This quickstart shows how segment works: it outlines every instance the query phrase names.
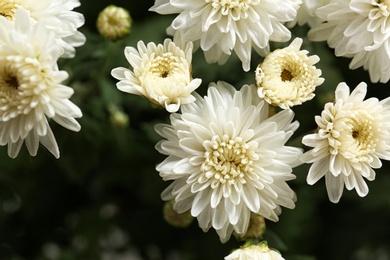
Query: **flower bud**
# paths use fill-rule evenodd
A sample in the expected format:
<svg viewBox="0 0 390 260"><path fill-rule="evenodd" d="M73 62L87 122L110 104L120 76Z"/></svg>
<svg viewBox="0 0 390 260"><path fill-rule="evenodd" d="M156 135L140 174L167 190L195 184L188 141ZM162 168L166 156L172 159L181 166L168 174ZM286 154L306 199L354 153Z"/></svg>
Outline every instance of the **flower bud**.
<svg viewBox="0 0 390 260"><path fill-rule="evenodd" d="M234 232L235 233L233 233L236 238L240 240L246 240L257 239L261 237L264 233L266 229L265 221L264 217L258 214L252 213L251 214L248 228L245 234L241 235Z"/></svg>
<svg viewBox="0 0 390 260"><path fill-rule="evenodd" d="M132 22L131 16L127 10L121 7L118 7L114 5L109 5L100 12L98 16L97 23L97 27L100 34L105 37L111 40L116 40L122 38L130 33Z"/></svg>
<svg viewBox="0 0 390 260"><path fill-rule="evenodd" d="M193 221L193 217L191 215L190 211L185 212L180 214L175 211L173 207L174 205L174 200L165 203L163 208L164 218L169 224L175 227L179 227L184 228L188 227L192 222Z"/></svg>

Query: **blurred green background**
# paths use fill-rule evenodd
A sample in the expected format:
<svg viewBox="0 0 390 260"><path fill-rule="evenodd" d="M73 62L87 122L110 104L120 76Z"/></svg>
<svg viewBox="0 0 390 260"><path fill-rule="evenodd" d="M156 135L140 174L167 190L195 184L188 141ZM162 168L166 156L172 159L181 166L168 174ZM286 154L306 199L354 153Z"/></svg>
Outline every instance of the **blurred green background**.
<svg viewBox="0 0 390 260"><path fill-rule="evenodd" d="M111 69L120 66L129 67L123 53L124 46L135 46L139 40L161 43L166 36L165 29L171 22L174 16L163 16L147 11L153 4L153 0L133 1L81 0L81 7L75 10L84 14L86 22L81 30L87 37L87 43L77 49L77 56L73 60L60 60L59 67L71 74L66 84L76 89L72 99L82 110L84 115L79 121L82 127L80 133L73 133L55 124L51 124L60 148L61 157L57 160L41 146L36 157L30 157L24 146L17 159L10 159L6 153L7 147L0 147L0 259L126 259L175 260L222 259L242 244L233 238L226 244L221 244L214 230L204 234L195 221L186 229L172 227L164 221L160 193L169 184L162 181L154 167L165 158L153 148L159 138L152 129L156 123L168 122L168 114L165 110L153 108L146 99L121 92L115 86L116 81L110 75ZM323 180L312 186L307 185L305 180L309 165L300 166L294 170L297 179L289 183L297 194L298 201L294 210L284 209L279 222L275 223L268 222L265 236L270 246L279 249L287 260L311 259L360 260L371 259L386 260L390 258L390 162L383 162L383 167L378 170L376 180L368 183L370 191L367 197L361 198L353 191L345 191L340 203L332 204L328 200ZM301 146L300 141L303 135L315 130L314 116L320 114L325 102L332 100L335 87L341 81L345 81L352 88L362 81L369 82L368 73L361 69L353 71L348 70L349 59L336 58L325 43L311 43L306 38L307 27L297 27L292 30L294 36L304 37L304 48L321 57L318 67L322 69L325 83L317 89L315 98L301 106L293 108L301 126L291 141L292 145ZM199 50L193 57L193 75L204 80L198 92L204 94L210 81L225 80L238 88L245 84L254 83L254 69L263 58L253 55L251 72L244 73L237 58L233 55L225 65L207 64ZM131 33L122 40L112 42L98 35L95 25L98 13L109 4L126 7L134 20ZM390 84L369 84L369 95L382 99L390 95ZM125 124L120 118L128 115L129 123ZM272 48L282 47L286 44L273 44Z"/></svg>

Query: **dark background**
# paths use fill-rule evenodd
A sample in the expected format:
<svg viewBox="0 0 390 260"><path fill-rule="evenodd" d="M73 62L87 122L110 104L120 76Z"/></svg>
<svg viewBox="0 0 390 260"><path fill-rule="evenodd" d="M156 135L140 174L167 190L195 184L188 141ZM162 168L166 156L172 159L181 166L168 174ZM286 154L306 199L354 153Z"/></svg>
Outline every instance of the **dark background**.
<svg viewBox="0 0 390 260"><path fill-rule="evenodd" d="M227 244L221 244L214 230L205 233L198 227L196 219L187 229L174 228L163 220L160 192L169 184L162 181L154 167L165 158L153 148L159 138L152 129L156 123L168 122L168 114L165 110L153 108L146 99L121 92L114 87L116 82L110 75L111 68L128 65L123 54L124 46L136 46L137 41L161 43L166 36L165 29L175 16L163 16L147 11L153 4L153 0L135 1L103 1L81 0L81 7L75 10L85 15L86 23L80 30L87 36L87 43L77 49L77 58L59 61L60 68L69 72L70 77L66 84L76 89L72 99L82 110L84 115L79 121L82 127L80 133L73 133L55 124L51 124L61 151L61 159L56 159L41 146L36 157L31 157L24 146L16 159L8 158L5 147L0 147L0 259L131 259L172 260L223 259L231 250L243 244L232 238ZM286 259L353 260L377 259L382 260L390 259L390 164L383 161L383 167L377 171L376 180L368 183L371 192L364 198L360 198L355 191L346 191L338 204L329 203L323 179L313 186L307 185L305 181L309 165L300 166L293 171L298 177L289 184L296 191L298 200L294 210L284 209L278 223L268 222L265 237L271 246L280 250ZM295 27L292 35L304 38L304 48L322 58L318 65L323 71L325 83L318 88L314 99L294 109L301 126L291 141L292 145L301 146L300 141L303 135L315 130L314 116L319 115L325 102L332 100L334 88L343 80L353 89L360 81L366 81L369 85L369 95L383 99L390 95L389 84L375 84L369 83L368 73L361 69L352 71L348 69L348 59L334 57L333 50L327 48L326 43L312 43L305 38L307 27ZM254 69L263 58L253 55L251 71L244 74L238 59L233 55L225 65L207 64L199 50L193 57L193 75L204 80L198 92L205 94L209 82L224 80L239 88L244 84L254 83ZM130 11L133 21L131 33L122 40L112 42L98 35L95 24L98 13L109 4L125 7ZM129 117L129 125L119 125L113 123L111 109L113 105ZM274 49L288 44L272 44Z"/></svg>

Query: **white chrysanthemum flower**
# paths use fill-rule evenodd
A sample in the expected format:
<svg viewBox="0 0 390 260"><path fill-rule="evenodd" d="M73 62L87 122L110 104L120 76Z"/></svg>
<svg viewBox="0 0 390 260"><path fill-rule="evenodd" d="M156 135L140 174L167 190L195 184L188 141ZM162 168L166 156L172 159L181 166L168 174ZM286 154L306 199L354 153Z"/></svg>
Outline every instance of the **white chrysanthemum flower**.
<svg viewBox="0 0 390 260"><path fill-rule="evenodd" d="M257 245L245 245L241 248L233 251L232 253L224 258L226 260L284 260L280 253L276 251L269 248L267 244L268 243L263 242Z"/></svg>
<svg viewBox="0 0 390 260"><path fill-rule="evenodd" d="M205 53L206 60L210 63L218 62L220 64L225 63L233 49L242 62L244 71L249 71L250 67L251 54L252 46L260 55L264 55L268 52L269 46L269 41L285 42L289 40L291 36L290 31L282 24L294 19L297 13L301 0L191 0L187 1L173 0L156 0L154 5L150 10L154 11L161 14L170 14L179 13L172 23L169 29L175 31L175 38L183 42L195 42Z"/></svg>
<svg viewBox="0 0 390 260"><path fill-rule="evenodd" d="M380 82L385 83L389 81L390 77L390 18L390 2L387 0L333 0L327 5L317 10L317 15L326 22L313 27L309 32L309 39L317 41L326 41L330 47L335 49L336 56L341 56L353 58L349 66L352 70L361 67L369 71L371 82Z"/></svg>
<svg viewBox="0 0 390 260"><path fill-rule="evenodd" d="M57 61L62 52L62 48L55 43L55 35L46 29L45 25L39 22L34 25L30 24L31 20L27 12L22 8L15 11L14 23L0 16L0 31L2 36L0 40L0 145L8 145L8 153L12 158L17 156L24 141L31 155L35 157L40 143L46 147L55 157L59 158L59 152L57 144L48 122L47 118L51 118L59 124L73 131L78 131L80 126L74 118L83 116L80 109L69 100L74 90L61 84L68 76L66 72L58 70Z"/></svg>
<svg viewBox="0 0 390 260"><path fill-rule="evenodd" d="M287 23L287 27L291 28L297 25L302 26L306 24L307 24L311 27L319 23L320 23L320 21L318 17L317 17L315 13L317 9L325 5L331 1L332 0L302 0L302 3L299 8L296 17L293 21Z"/></svg>
<svg viewBox="0 0 390 260"><path fill-rule="evenodd" d="M308 56L308 50L300 50L302 43L302 38L297 38L287 47L282 49L278 49L267 55L262 63L256 68L256 81L258 88L258 95L272 105L287 109L295 105L299 105L306 101L310 100L315 96L314 92L316 87L322 84L324 79L320 77L322 71L314 66L320 59L317 55Z"/></svg>
<svg viewBox="0 0 390 260"><path fill-rule="evenodd" d="M293 179L292 168L298 165L301 150L294 147L284 146L298 126L298 122L291 123L295 113L291 110L285 110L269 118L268 106L256 93L256 86L244 85L239 92L226 82L211 83L207 95L204 99L198 96L196 102L183 106L180 114L171 114L171 125L160 124L155 127L157 133L166 139L159 142L155 147L159 152L169 156L156 167L164 181L174 180L161 196L165 200L175 200L174 209L180 213L190 210L193 217L197 217L200 227L206 232L211 226L216 230L222 242L226 242L230 237L233 230L239 235L245 234L249 223L251 211L273 221L277 221L282 207L295 208L295 194L286 182Z"/></svg>
<svg viewBox="0 0 390 260"><path fill-rule="evenodd" d="M75 56L75 47L78 47L84 44L86 40L85 36L80 32L76 30L84 24L84 16L80 13L71 10L81 5L79 0L2 0L0 3L0 16L4 16L10 20L14 20L15 13L18 8L22 7L28 11L33 21L36 22L40 21L44 23L48 29L54 32L56 36L56 42L64 48L64 52L61 57L70 58Z"/></svg>
<svg viewBox="0 0 390 260"><path fill-rule="evenodd" d="M370 98L363 101L367 90L367 86L363 81L350 93L349 87L344 83L340 83L337 87L335 94L335 102L326 104L321 116L316 116L315 120L319 128L317 133L308 135L303 138L302 143L313 148L304 154L301 158L302 162L313 163L307 177L307 181L311 186L325 175L326 186L329 198L332 202L337 203L342 195L344 186L349 190L355 188L359 196L366 196L368 192L368 187L363 178L372 181L376 177L373 169L378 169L382 165L380 159L390 160L390 98L380 101L375 98Z"/></svg>
<svg viewBox="0 0 390 260"><path fill-rule="evenodd" d="M169 39L165 39L164 44L156 44L151 42L146 45L141 41L138 42L137 49L133 47L125 47L125 55L133 70L121 67L113 69L111 75L120 81L116 84L119 90L133 94L144 96L154 103L166 108L167 112L174 112L178 111L181 105L194 102L195 98L191 93L201 85L201 79L192 79L191 60L192 62L192 43L188 43L183 51L173 42Z"/></svg>

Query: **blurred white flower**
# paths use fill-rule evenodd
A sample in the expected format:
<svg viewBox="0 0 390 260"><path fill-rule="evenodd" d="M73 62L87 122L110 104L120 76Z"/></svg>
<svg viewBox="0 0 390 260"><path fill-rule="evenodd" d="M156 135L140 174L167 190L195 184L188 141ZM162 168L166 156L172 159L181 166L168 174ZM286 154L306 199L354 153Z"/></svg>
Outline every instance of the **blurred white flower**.
<svg viewBox="0 0 390 260"><path fill-rule="evenodd" d="M301 158L302 162L312 163L307 178L308 184L312 185L325 176L326 186L330 201L337 203L342 196L344 185L348 190L355 189L360 197L368 195L368 187L363 178L371 181L375 179L375 173L373 169L378 169L383 165L379 159L390 160L390 98L379 101L375 98L370 98L363 101L365 97L367 89L367 85L362 81L351 93L349 87L344 83L340 83L337 87L335 94L335 102L326 104L321 116L316 116L315 119L319 129L317 133L307 135L303 138L302 143L313 148L304 154Z"/></svg>
<svg viewBox="0 0 390 260"><path fill-rule="evenodd" d="M289 40L291 36L290 32L282 23L294 20L301 0L192 0L188 1L172 0L156 0L154 6L149 9L160 14L179 14L173 21L169 30L175 34L175 39L179 42L194 42L196 46L200 45L201 49L205 52L205 58L210 63L218 62L220 64L225 63L233 49L242 62L243 69L249 72L252 47L261 55L265 55L268 51L269 47L269 41L285 42Z"/></svg>
<svg viewBox="0 0 390 260"><path fill-rule="evenodd" d="M322 71L314 66L320 59L317 55L308 56L308 51L304 50L300 50L302 43L302 38L297 38L287 47L282 49L278 49L267 55L262 63L256 68L256 81L258 88L258 95L270 104L286 109L295 105L299 105L311 99L315 96L314 92L316 87L322 84L324 79L320 77Z"/></svg>
<svg viewBox="0 0 390 260"><path fill-rule="evenodd" d="M191 93L201 85L201 79L192 79L191 71L192 51L193 43L188 43L183 51L176 44L169 39L165 39L163 44L148 43L146 46L143 41L139 41L137 46L138 50L133 47L125 47L125 55L133 70L121 67L113 69L111 75L120 81L116 84L119 90L133 94L144 96L154 103L166 108L167 112L174 112L178 111L181 105L194 102L195 98Z"/></svg>
<svg viewBox="0 0 390 260"><path fill-rule="evenodd" d="M311 40L318 41L326 41L330 47L335 49L336 56L340 56L353 58L349 66L352 69L362 67L369 72L370 78L372 82L380 82L385 83L389 81L390 77L390 18L390 2L387 0L332 0L329 4L318 9L316 13L324 22L315 26L310 30L308 35Z"/></svg>
<svg viewBox="0 0 390 260"><path fill-rule="evenodd" d="M15 11L13 22L0 15L0 32L2 36L0 40L0 145L8 145L8 155L16 158L24 141L32 157L36 155L40 143L46 147L55 157L59 158L59 150L55 139L47 120L48 117L61 125L73 131L78 131L80 126L74 118L83 116L80 109L69 100L74 90L61 84L68 76L66 72L58 70L57 61L62 52L62 48L55 43L55 35L46 29L45 25L39 22L34 25L30 24L31 20L27 12L22 8Z"/></svg>
<svg viewBox="0 0 390 260"><path fill-rule="evenodd" d="M207 95L203 98L198 96L196 102L183 106L180 114L171 114L171 125L160 124L155 127L158 134L166 139L159 142L156 146L157 150L168 157L156 167L163 179L167 181L174 180L162 194L164 200L175 200L174 209L179 213L191 210L192 217L197 217L200 227L206 232L211 226L216 230L222 242L226 242L234 231L239 235L245 234L248 228L251 212L259 214L273 221L278 221L278 216L281 212L281 206L295 208L295 192L287 185L287 181L295 179L291 168L300 164L301 149L284 145L298 127L298 122L291 123L294 116L293 110L285 110L269 118L268 106L256 93L256 86L244 85L239 92L226 82L211 83Z"/></svg>
<svg viewBox="0 0 390 260"><path fill-rule="evenodd" d="M280 253L276 251L269 248L267 244L268 243L263 242L257 245L245 245L239 249L235 250L229 255L224 258L226 260L284 260Z"/></svg>
<svg viewBox="0 0 390 260"><path fill-rule="evenodd" d="M321 22L319 18L317 17L315 13L318 8L323 6L330 2L332 0L302 0L302 3L299 8L297 14L296 18L292 21L287 23L287 27L291 28L297 25L302 26L306 24L307 24L311 27Z"/></svg>
<svg viewBox="0 0 390 260"><path fill-rule="evenodd" d="M84 16L80 13L71 10L81 5L79 0L2 0L0 4L0 15L5 17L12 21L14 20L15 12L17 8L22 7L27 10L34 22L40 21L44 23L48 29L54 32L56 36L56 42L64 48L64 52L61 57L69 58L74 57L75 53L75 47L78 47L84 44L86 40L85 36L80 32L76 30L84 24Z"/></svg>

